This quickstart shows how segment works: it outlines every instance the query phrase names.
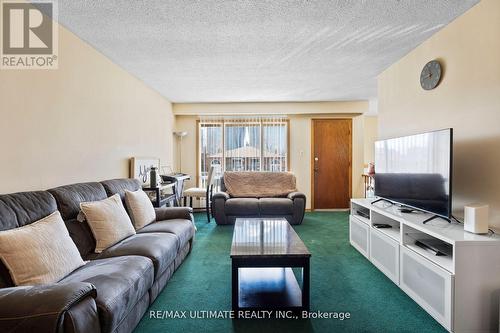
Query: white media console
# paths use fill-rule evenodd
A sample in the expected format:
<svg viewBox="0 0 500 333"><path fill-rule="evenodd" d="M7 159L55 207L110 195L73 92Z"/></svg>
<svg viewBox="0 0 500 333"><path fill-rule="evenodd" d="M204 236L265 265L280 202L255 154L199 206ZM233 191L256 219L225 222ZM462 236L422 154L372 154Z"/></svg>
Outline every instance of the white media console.
<svg viewBox="0 0 500 333"><path fill-rule="evenodd" d="M478 235L465 232L462 225L455 222L449 223L442 219L434 219L426 224L422 223L430 214L420 212L410 213L401 213L396 206L385 202L372 203L375 199L352 199L350 217L350 243L373 264L449 331L454 332L497 332L499 328L500 264L500 235ZM434 253L416 245L416 241L423 239L440 240L452 246L452 255L438 256ZM375 228L373 224L389 224L393 228ZM370 218L361 216L358 212L364 208Z"/></svg>

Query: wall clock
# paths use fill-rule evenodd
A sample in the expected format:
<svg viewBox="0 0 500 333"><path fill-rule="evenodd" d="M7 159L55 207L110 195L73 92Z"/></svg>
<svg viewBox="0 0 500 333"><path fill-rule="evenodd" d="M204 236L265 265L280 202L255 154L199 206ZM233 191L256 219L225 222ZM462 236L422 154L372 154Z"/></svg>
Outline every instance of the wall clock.
<svg viewBox="0 0 500 333"><path fill-rule="evenodd" d="M436 60L432 60L425 65L422 70L420 77L420 81L421 87L425 90L431 90L438 86L441 78L442 71L441 64Z"/></svg>

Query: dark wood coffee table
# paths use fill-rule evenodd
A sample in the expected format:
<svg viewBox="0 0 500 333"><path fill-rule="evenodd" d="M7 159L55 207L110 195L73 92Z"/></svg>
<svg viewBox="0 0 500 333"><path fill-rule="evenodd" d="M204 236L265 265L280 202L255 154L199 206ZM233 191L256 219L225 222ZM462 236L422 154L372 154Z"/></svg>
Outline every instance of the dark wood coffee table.
<svg viewBox="0 0 500 333"><path fill-rule="evenodd" d="M301 311L309 311L310 303L310 252L291 226L285 219L237 218L235 224L230 257L232 261L232 308L238 317L238 310L290 310L297 313ZM301 288L292 268L301 268L302 284Z"/></svg>

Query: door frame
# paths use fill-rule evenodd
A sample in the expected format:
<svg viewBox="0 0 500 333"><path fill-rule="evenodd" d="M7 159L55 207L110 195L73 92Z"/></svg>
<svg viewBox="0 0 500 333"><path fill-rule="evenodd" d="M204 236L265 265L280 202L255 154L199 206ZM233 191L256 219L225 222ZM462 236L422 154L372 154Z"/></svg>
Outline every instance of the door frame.
<svg viewBox="0 0 500 333"><path fill-rule="evenodd" d="M315 185L314 164L314 156L315 150L314 152L315 144L314 139L315 121L336 120L348 120L350 129L349 148L349 195L352 199L352 142L353 138L352 123L352 117L341 117L337 118L311 118L311 145L310 168L311 190L311 211L315 211L314 202Z"/></svg>

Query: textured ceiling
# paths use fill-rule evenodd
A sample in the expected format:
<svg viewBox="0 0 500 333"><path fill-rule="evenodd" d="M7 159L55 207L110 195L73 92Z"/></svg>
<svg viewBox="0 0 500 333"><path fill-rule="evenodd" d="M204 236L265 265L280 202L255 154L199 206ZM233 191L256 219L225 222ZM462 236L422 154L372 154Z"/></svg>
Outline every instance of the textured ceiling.
<svg viewBox="0 0 500 333"><path fill-rule="evenodd" d="M480 0L407 0L307 1L271 0L267 1L179 0L128 1L108 0L91 1L59 0L59 22L122 67L174 102L311 101L358 100L376 97L376 76L438 30L478 2Z"/></svg>

